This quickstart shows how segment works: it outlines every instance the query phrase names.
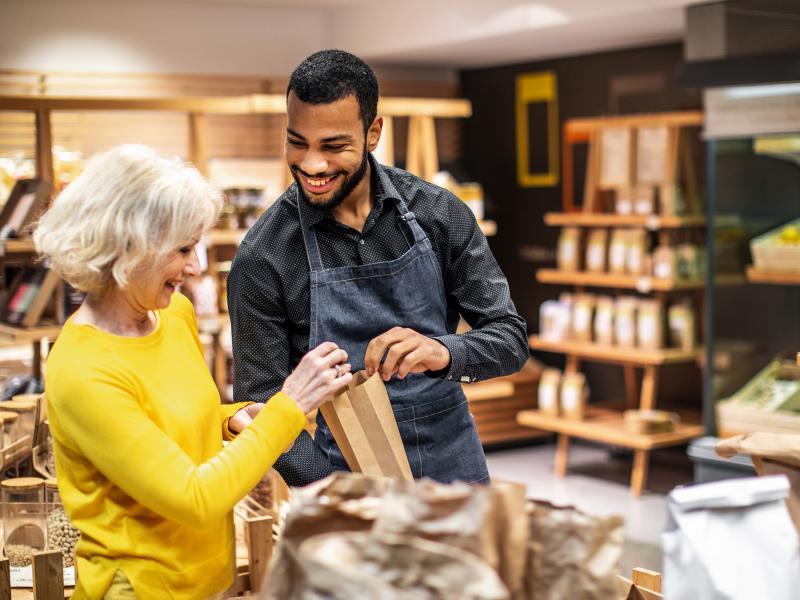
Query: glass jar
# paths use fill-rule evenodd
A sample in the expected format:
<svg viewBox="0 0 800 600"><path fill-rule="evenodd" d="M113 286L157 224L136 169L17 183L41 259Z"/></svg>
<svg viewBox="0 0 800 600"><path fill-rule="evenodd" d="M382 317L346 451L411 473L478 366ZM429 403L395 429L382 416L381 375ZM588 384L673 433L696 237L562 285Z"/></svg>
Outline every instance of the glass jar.
<svg viewBox="0 0 800 600"><path fill-rule="evenodd" d="M80 536L80 532L70 524L61 500L56 477L45 480L44 486L47 521L46 528L48 549L61 551L63 558L63 567L70 567L75 565L75 548Z"/></svg>
<svg viewBox="0 0 800 600"><path fill-rule="evenodd" d="M4 546L5 554L12 567L23 567L32 564L33 553L46 549L46 509L43 496L44 490L44 481L38 477L8 479L0 482L2 493L2 511L4 527Z"/></svg>
<svg viewBox="0 0 800 600"><path fill-rule="evenodd" d="M19 437L17 429L18 417L17 412L0 410L0 423L2 424L0 428L0 434L2 437L2 444L0 447L5 448L13 444Z"/></svg>
<svg viewBox="0 0 800 600"><path fill-rule="evenodd" d="M18 430L18 439L22 439L26 436L32 436L34 432L35 426L36 413L39 399L41 395L37 394L23 394L15 396L11 400L0 403L0 410L13 412L18 415L18 420L17 424Z"/></svg>

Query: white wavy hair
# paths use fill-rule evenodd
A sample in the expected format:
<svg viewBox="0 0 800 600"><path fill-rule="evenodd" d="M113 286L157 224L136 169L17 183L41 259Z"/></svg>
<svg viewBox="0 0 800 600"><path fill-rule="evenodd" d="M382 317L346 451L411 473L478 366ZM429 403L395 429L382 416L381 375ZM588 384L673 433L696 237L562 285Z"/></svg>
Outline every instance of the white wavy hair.
<svg viewBox="0 0 800 600"><path fill-rule="evenodd" d="M122 145L94 157L88 163L85 170L61 193L40 220L33 237L37 251L52 260L51 266L74 287L93 295L102 295L115 287L125 288L133 271L150 263L154 264L213 226L222 208L222 196L209 185L195 168L179 159L162 157L148 147L140 145Z"/></svg>

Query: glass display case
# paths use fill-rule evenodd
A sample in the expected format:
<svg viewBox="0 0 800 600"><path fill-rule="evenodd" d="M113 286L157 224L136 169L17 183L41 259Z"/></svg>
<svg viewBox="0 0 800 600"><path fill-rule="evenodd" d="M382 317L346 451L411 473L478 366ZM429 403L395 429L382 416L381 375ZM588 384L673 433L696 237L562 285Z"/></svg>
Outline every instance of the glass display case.
<svg viewBox="0 0 800 600"><path fill-rule="evenodd" d="M708 252L710 260L706 302L706 332L707 348L704 393L704 422L709 433L725 436L752 431L800 431L800 371L795 360L800 347L800 171L800 84L794 83L709 89L705 93L705 133L708 156Z"/></svg>

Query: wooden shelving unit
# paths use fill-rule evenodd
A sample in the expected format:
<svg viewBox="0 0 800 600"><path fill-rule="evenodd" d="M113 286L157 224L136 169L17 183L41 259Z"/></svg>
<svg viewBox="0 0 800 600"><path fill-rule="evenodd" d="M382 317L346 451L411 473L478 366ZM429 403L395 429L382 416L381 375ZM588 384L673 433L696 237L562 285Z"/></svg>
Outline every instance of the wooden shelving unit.
<svg viewBox="0 0 800 600"><path fill-rule="evenodd" d="M706 222L704 215L686 215L682 216L660 215L621 215L610 213L594 213L573 212L569 213L546 213L544 219L545 224L553 226L600 227L638 227L650 230L698 228L705 228Z"/></svg>
<svg viewBox="0 0 800 600"><path fill-rule="evenodd" d="M682 232L691 231L686 237L696 237L706 225L705 217L697 212L697 189L692 162L688 152L680 152L690 138L684 128L702 126L702 113L689 112L655 115L570 120L564 126L563 160L564 167L563 212L546 213L544 220L548 226L639 229L656 232L660 245L671 245ZM563 477L567 470L570 437L576 437L629 448L634 451L634 463L631 475L631 491L636 496L641 495L646 483L649 453L653 449L685 443L703 433L703 427L690 418L667 434L632 434L625 429L622 409L656 409L659 377L662 366L699 362L703 354L702 347L688 351L679 348L651 349L603 345L571 340L553 341L534 335L528 339L533 350L566 355L566 373L579 372L582 360L623 366L626 404L616 407L589 405L583 419L576 420L528 410L519 413L518 422L522 425L556 433L558 437L555 472ZM579 292L588 287L636 291L643 294L652 294L665 305L672 292L685 292L699 295L706 285L702 280L549 269L540 269L535 275L540 283L574 286ZM582 209L573 203L573 146L588 143L588 155ZM661 212L646 215L613 213L614 207L609 205L610 198L631 200L635 194L649 193L651 208ZM606 148L607 135L616 143L624 143L627 150L615 154ZM638 141L647 129L650 142L642 142L646 160L640 162ZM668 212L684 210L690 214L676 215ZM645 176L638 168L640 164L646 165ZM680 194L683 205L674 200ZM625 157L614 162L616 155ZM606 165L612 165L609 176Z"/></svg>
<svg viewBox="0 0 800 600"><path fill-rule="evenodd" d="M746 273L747 279L750 283L776 285L784 285L791 286L800 285L800 272L789 272L767 271L759 270L753 267L748 267Z"/></svg>

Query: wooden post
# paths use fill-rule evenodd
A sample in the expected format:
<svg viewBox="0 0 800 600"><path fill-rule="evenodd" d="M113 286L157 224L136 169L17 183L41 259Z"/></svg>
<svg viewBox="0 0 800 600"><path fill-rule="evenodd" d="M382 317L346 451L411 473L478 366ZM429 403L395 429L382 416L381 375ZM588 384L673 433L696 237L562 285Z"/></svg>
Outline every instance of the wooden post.
<svg viewBox="0 0 800 600"><path fill-rule="evenodd" d="M389 166L394 166L395 163L394 152L393 118L390 115L383 117L383 126L379 143L373 155L379 163Z"/></svg>
<svg viewBox="0 0 800 600"><path fill-rule="evenodd" d="M642 382L640 405L640 410L651 410L655 408L656 404L658 381L658 367L651 365L644 366L644 374Z"/></svg>
<svg viewBox="0 0 800 600"><path fill-rule="evenodd" d="M10 564L8 558L2 558L0 561L0 600L11 600Z"/></svg>
<svg viewBox="0 0 800 600"><path fill-rule="evenodd" d="M406 171L417 176L422 176L422 163L420 154L421 138L422 137L420 117L416 116L410 116L408 120L407 151L406 149Z"/></svg>
<svg viewBox="0 0 800 600"><path fill-rule="evenodd" d="M47 551L35 553L33 557L33 590L34 600L63 600L64 594L63 561L61 551Z"/></svg>
<svg viewBox="0 0 800 600"><path fill-rule="evenodd" d="M562 478L566 475L568 463L569 451L569 444L570 440L568 435L563 434L559 434L558 437L554 468L554 472L557 477Z"/></svg>
<svg viewBox="0 0 800 600"><path fill-rule="evenodd" d="M422 178L430 182L439 169L437 144L434 117L430 116L421 117L421 132L422 144L421 149L422 155Z"/></svg>
<svg viewBox="0 0 800 600"><path fill-rule="evenodd" d="M598 182L600 166L600 158L599 135L597 131L593 131L590 135L588 150L586 177L584 189L583 207L582 208L583 212L588 213L595 212L598 189Z"/></svg>
<svg viewBox="0 0 800 600"><path fill-rule="evenodd" d="M32 341L33 360L32 365L32 376L36 379L42 379L42 343L41 339L36 339Z"/></svg>
<svg viewBox="0 0 800 600"><path fill-rule="evenodd" d="M36 140L36 174L43 179L54 184L54 191L56 187L53 167L52 146L52 135L51 112L47 109L38 109L35 114Z"/></svg>
<svg viewBox="0 0 800 600"><path fill-rule="evenodd" d="M189 159L204 177L208 177L208 150L207 119L204 113L190 112L189 115Z"/></svg>
<svg viewBox="0 0 800 600"><path fill-rule="evenodd" d="M661 573L641 568L634 568L632 574L632 580L633 584L646 589L657 593L661 593L662 581L662 577Z"/></svg>
<svg viewBox="0 0 800 600"><path fill-rule="evenodd" d="M649 450L638 449L634 451L634 459L631 480L631 491L635 497L640 497L644 488L646 483L648 472Z"/></svg>
<svg viewBox="0 0 800 600"><path fill-rule="evenodd" d="M246 520L249 561L249 579L251 592L259 592L269 566L273 551L273 520L271 516L266 516Z"/></svg>

